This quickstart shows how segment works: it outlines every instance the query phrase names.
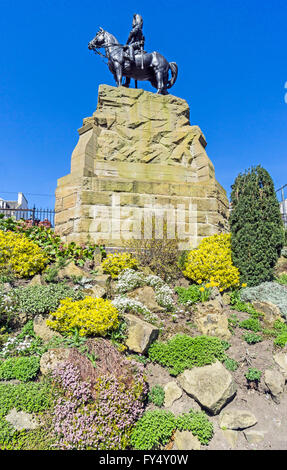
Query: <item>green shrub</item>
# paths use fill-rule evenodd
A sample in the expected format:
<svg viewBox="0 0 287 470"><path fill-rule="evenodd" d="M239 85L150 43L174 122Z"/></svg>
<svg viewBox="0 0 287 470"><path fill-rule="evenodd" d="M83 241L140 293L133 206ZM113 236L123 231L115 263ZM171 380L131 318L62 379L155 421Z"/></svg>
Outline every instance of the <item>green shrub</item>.
<svg viewBox="0 0 287 470"><path fill-rule="evenodd" d="M256 382L260 381L262 374L263 373L259 370L255 368L249 368L247 373L245 375L246 379L250 382Z"/></svg>
<svg viewBox="0 0 287 470"><path fill-rule="evenodd" d="M249 332L251 333L246 333L243 337L244 340L249 344L254 344L262 341L262 336L260 335L255 334L257 333L253 333Z"/></svg>
<svg viewBox="0 0 287 470"><path fill-rule="evenodd" d="M148 394L148 398L149 402L150 402L159 407L160 407L163 405L165 397L165 393L163 387L159 385L155 385L150 391Z"/></svg>
<svg viewBox="0 0 287 470"><path fill-rule="evenodd" d="M5 360L0 363L0 380L6 380L17 379L23 382L27 382L34 379L38 374L40 362L40 358L35 356L29 357L13 357Z"/></svg>
<svg viewBox="0 0 287 470"><path fill-rule="evenodd" d="M195 412L191 409L189 412L178 416L176 419L176 428L180 431L191 431L193 435L197 437L201 444L207 445L211 439L213 435L213 426L204 412Z"/></svg>
<svg viewBox="0 0 287 470"><path fill-rule="evenodd" d="M272 179L267 171L260 166L258 166L247 171L243 174L239 174L232 187L231 198L232 209L229 220L231 233L231 242L232 258L233 262L240 272L241 276L241 282L247 283L250 286L255 286L263 282L270 281L274 278L274 269L284 243L284 235L282 219L280 211L279 204Z"/></svg>
<svg viewBox="0 0 287 470"><path fill-rule="evenodd" d="M76 300L82 299L84 296L81 290L75 290L63 283L57 283L59 284L43 285L39 285L24 287L20 287L14 290L13 295L16 305L16 310L26 314L31 317L37 314L43 314L56 311L62 299L69 298Z"/></svg>
<svg viewBox="0 0 287 470"><path fill-rule="evenodd" d="M277 280L275 281L282 285L287 285L287 274L285 273L281 274L278 278L274 279Z"/></svg>
<svg viewBox="0 0 287 470"><path fill-rule="evenodd" d="M233 371L237 370L238 366L237 360L236 362L234 359L230 358L226 358L224 362L224 365L228 370Z"/></svg>
<svg viewBox="0 0 287 470"><path fill-rule="evenodd" d="M29 440L30 444L27 450L31 449L31 436L25 432L16 432L14 428L5 419L5 417L13 407L18 411L24 411L28 413L43 413L53 407L53 397L51 385L47 379L42 382L32 382L17 384L0 384L0 448L10 450L20 449L24 447L23 440ZM39 450L39 442L35 450ZM33 433L33 435L38 431L36 429ZM41 428L41 432L43 432L43 428Z"/></svg>
<svg viewBox="0 0 287 470"><path fill-rule="evenodd" d="M240 322L239 325L240 327L245 329L250 330L256 333L257 332L262 331L262 328L260 323L258 319L253 318L249 318Z"/></svg>
<svg viewBox="0 0 287 470"><path fill-rule="evenodd" d="M224 345L222 341L216 337L202 336L191 337L183 334L178 334L165 343L158 341L154 342L149 349L148 354L150 360L168 368L170 374L175 376L182 372L186 369L194 367L198 367L213 363L217 359L221 361L226 358Z"/></svg>
<svg viewBox="0 0 287 470"><path fill-rule="evenodd" d="M143 415L137 422L131 434L131 441L132 447L136 450L146 450L159 449L159 447L168 443L176 426L176 420L174 416L170 411L160 410L155 410L153 411L146 411Z"/></svg>

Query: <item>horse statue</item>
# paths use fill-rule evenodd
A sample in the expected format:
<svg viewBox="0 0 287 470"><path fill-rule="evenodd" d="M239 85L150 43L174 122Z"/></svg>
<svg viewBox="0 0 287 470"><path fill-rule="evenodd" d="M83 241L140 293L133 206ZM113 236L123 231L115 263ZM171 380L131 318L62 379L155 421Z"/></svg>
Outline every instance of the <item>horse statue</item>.
<svg viewBox="0 0 287 470"><path fill-rule="evenodd" d="M101 28L94 38L88 45L89 50L92 50L104 57L108 58L108 66L113 75L118 87L123 86L129 87L131 79L143 81L149 81L153 87L157 89L157 93L165 95L168 94L167 90L173 86L177 78L178 70L178 65L174 62L168 62L162 55L157 52L148 53L143 51L136 53L133 61L126 52L128 46L120 44L116 38L110 33ZM105 48L105 56L96 50L101 48ZM122 83L123 77L127 77L124 86ZM169 78L169 70L171 73L171 78Z"/></svg>

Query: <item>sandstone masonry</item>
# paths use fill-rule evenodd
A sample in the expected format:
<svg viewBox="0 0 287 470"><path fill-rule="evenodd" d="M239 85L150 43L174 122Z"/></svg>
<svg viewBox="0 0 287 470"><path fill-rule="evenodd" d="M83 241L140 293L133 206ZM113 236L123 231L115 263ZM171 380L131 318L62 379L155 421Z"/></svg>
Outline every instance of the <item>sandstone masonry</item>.
<svg viewBox="0 0 287 470"><path fill-rule="evenodd" d="M85 118L79 131L79 140L72 154L70 174L59 179L56 191L56 207L55 230L65 240L79 243L91 241L117 247L122 246L124 240L131 237L138 238L143 221L155 213L167 217L169 226L173 224L180 239L180 248L195 247L202 238L217 233L226 231L228 226L228 200L225 191L216 180L213 166L205 150L206 144L205 137L198 126L191 126L189 120L189 108L186 101L171 95L159 95L139 89L118 88L105 85L99 87L97 111L91 117Z"/></svg>

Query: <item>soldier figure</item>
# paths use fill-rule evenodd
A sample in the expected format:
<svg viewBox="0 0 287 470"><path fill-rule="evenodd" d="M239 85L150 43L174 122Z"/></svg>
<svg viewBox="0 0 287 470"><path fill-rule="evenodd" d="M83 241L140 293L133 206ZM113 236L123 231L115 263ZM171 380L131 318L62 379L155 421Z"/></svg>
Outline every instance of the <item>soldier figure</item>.
<svg viewBox="0 0 287 470"><path fill-rule="evenodd" d="M144 46L145 38L142 31L143 25L143 18L138 14L134 14L133 18L132 29L130 33L126 45L127 43L129 54L128 56L130 60L134 62L135 58L135 54L141 52L143 55L143 48Z"/></svg>

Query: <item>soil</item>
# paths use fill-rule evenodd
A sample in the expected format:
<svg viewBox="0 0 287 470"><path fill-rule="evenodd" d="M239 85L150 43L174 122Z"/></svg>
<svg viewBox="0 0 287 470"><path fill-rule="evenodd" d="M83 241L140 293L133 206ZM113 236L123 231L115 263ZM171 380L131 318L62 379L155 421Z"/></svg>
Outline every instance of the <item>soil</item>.
<svg viewBox="0 0 287 470"><path fill-rule="evenodd" d="M276 365L273 359L273 354L277 352L287 352L287 348L276 348L273 343L273 339L265 339L261 342L249 345L242 337L246 330L236 327L228 342L230 346L226 354L238 363L237 371L230 371L237 385L237 392L233 400L224 407L224 409L240 409L247 410L254 414L257 420L257 424L248 429L235 432L237 440L235 444L229 442L224 432L220 429L218 416L208 416L214 427L214 435L208 446L201 446L202 450L287 450L287 386L280 396L280 402L276 404L264 383L264 370L269 369L277 369ZM166 369L156 364L149 363L146 367L147 380L150 387L157 384L164 386L167 382L176 380L176 378L169 375ZM184 321L181 317L176 323L170 322L170 325L166 325L164 337L165 339L177 333L186 333L192 336L200 334L192 324L192 312ZM189 411L192 407L193 411L201 411L199 404L184 392L182 397L174 402L169 409L176 415ZM249 367L256 368L263 373L257 389L250 387L245 375ZM264 438L260 442L254 443L248 442L245 436L245 431L255 431L263 433ZM238 312L225 307L225 312L229 315L236 314L240 321L251 317L246 313ZM154 405L150 404L148 409L153 409Z"/></svg>

